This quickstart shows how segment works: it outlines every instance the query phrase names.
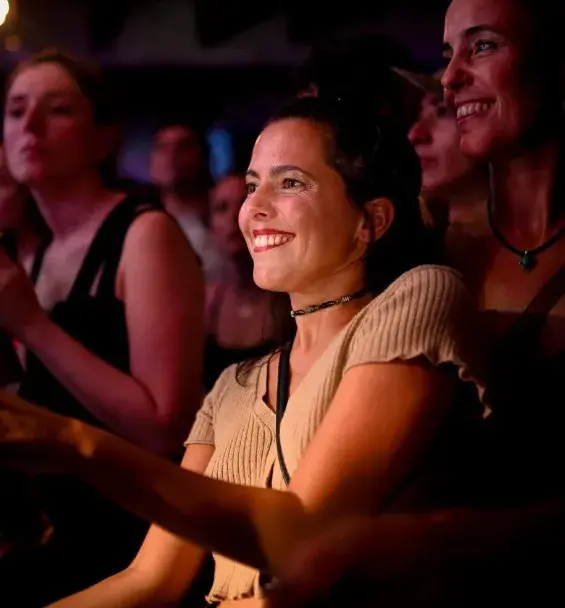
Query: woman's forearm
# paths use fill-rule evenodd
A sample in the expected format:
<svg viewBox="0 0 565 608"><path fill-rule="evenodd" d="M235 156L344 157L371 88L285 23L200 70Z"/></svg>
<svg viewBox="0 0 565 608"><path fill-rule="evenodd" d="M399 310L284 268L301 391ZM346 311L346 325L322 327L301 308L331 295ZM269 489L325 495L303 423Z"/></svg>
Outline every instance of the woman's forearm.
<svg viewBox="0 0 565 608"><path fill-rule="evenodd" d="M46 608L177 608L179 601L178 597L166 598L167 592L166 586L162 589L154 589L149 576L129 568L97 584L78 593L55 602Z"/></svg>
<svg viewBox="0 0 565 608"><path fill-rule="evenodd" d="M172 447L170 421L160 421L157 407L148 390L132 377L116 369L95 355L47 318L26 335L26 345L42 362L58 381L92 414L106 425L114 432L152 451L165 455L172 454ZM175 452L180 444L175 440Z"/></svg>
<svg viewBox="0 0 565 608"><path fill-rule="evenodd" d="M79 451L77 475L135 514L203 547L259 569L269 569L274 575L284 571L287 562L302 541L321 530L316 520L305 512L299 498L292 493L236 485L212 479L184 470L104 432L75 422L76 433L72 441ZM506 559L521 547L543 545L548 541L561 545L565 537L565 501L560 500L552 503L501 510L452 510L422 515L410 515L409 529L424 529L431 545L455 565L467 562ZM375 521L379 527L388 525L386 516Z"/></svg>
<svg viewBox="0 0 565 608"><path fill-rule="evenodd" d="M302 507L300 500L292 493L236 485L216 480L185 470L105 432L74 421L68 436L73 450L79 454L73 473L133 513L166 529L204 548L259 569L268 569L275 572L284 564L297 545L311 529L310 522ZM70 465L67 461L64 465L66 471Z"/></svg>
<svg viewBox="0 0 565 608"><path fill-rule="evenodd" d="M146 589L141 579L127 569L85 590L51 604L46 608L106 608L110 606L114 608L156 608L158 604L153 604L149 602L150 591Z"/></svg>

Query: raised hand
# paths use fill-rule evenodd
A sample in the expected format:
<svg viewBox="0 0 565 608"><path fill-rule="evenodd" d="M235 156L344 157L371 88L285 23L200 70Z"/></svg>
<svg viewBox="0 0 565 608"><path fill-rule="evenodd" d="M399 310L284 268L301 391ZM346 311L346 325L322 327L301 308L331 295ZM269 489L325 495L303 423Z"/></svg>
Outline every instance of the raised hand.
<svg viewBox="0 0 565 608"><path fill-rule="evenodd" d="M0 464L9 468L22 469L33 473L44 472L57 472L72 464L66 460L71 451L71 439L75 424L73 420L62 417L47 410L30 404L9 392L0 389Z"/></svg>

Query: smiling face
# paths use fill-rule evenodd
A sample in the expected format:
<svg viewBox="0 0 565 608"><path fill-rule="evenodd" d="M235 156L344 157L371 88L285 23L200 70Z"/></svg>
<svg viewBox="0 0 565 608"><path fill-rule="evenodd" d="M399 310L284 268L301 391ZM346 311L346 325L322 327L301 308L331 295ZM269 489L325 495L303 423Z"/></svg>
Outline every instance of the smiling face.
<svg viewBox="0 0 565 608"><path fill-rule="evenodd" d="M532 52L539 52L534 39L531 18L519 0L453 0L446 14L444 37L445 54L450 60L442 81L447 90L447 101L455 106L461 137L461 146L464 153L477 158L488 159L499 152L524 144L543 120L544 104L540 90L541 83L539 75L532 67Z"/></svg>
<svg viewBox="0 0 565 608"><path fill-rule="evenodd" d="M239 223L254 261L254 279L257 285L267 290L291 293L307 293L328 282L339 271L362 255L366 247L360 236L364 215L349 199L343 179L329 164L326 146L328 136L322 127L305 119L288 118L272 123L263 130L255 145L247 175L247 197L240 211Z"/></svg>

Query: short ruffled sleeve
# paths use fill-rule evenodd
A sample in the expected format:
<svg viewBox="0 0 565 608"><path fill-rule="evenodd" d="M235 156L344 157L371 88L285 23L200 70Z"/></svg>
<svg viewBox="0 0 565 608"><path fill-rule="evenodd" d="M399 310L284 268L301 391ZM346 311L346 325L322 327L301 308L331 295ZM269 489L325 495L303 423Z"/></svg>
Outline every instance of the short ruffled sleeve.
<svg viewBox="0 0 565 608"><path fill-rule="evenodd" d="M484 392L481 350L482 343L477 334L476 313L467 290L456 270L440 266L423 266L410 271L401 277L363 311L349 345L344 372L357 365L398 360L408 360L424 357L435 365L452 364L458 368L460 378L475 382L481 399Z"/></svg>
<svg viewBox="0 0 565 608"><path fill-rule="evenodd" d="M221 400L226 391L227 387L231 384L231 380L234 375L233 365L224 370L209 393L205 397L203 403L196 416L195 420L188 437L184 444L185 447L191 444L210 445L215 446L215 435L214 430L217 411Z"/></svg>

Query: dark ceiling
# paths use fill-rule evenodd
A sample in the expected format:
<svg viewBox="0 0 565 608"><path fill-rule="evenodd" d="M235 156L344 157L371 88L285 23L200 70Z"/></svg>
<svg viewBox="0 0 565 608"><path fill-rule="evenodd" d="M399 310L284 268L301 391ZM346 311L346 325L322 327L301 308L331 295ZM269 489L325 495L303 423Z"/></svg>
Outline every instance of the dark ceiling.
<svg viewBox="0 0 565 608"><path fill-rule="evenodd" d="M377 20L392 7L396 10L414 14L431 13L441 18L450 0L350 0L337 2L306 0L185 0L195 5L197 32L200 42L207 47L219 44L282 11L286 15L290 39L299 42L311 42L322 35L361 20ZM109 47L120 32L132 7L141 4L168 0L82 0L90 15L92 50L103 50ZM19 0L23 4L33 0Z"/></svg>
<svg viewBox="0 0 565 608"><path fill-rule="evenodd" d="M10 0L15 18L0 29L0 39L15 33L20 35L25 49L34 50L57 41L57 35L72 33L72 25L65 24L65 18L71 13L83 13L82 23L88 23L87 31L82 30L79 35L85 44L82 50L95 55L111 52L131 13L144 5L186 2L194 5L197 41L204 47L214 47L278 14L284 14L288 30L288 37L291 42L310 44L328 35L358 24L378 23L381 18L391 13L410 19L418 25L422 16L432 17L433 22L441 23L442 17L449 0L341 0L337 2L314 0Z"/></svg>

